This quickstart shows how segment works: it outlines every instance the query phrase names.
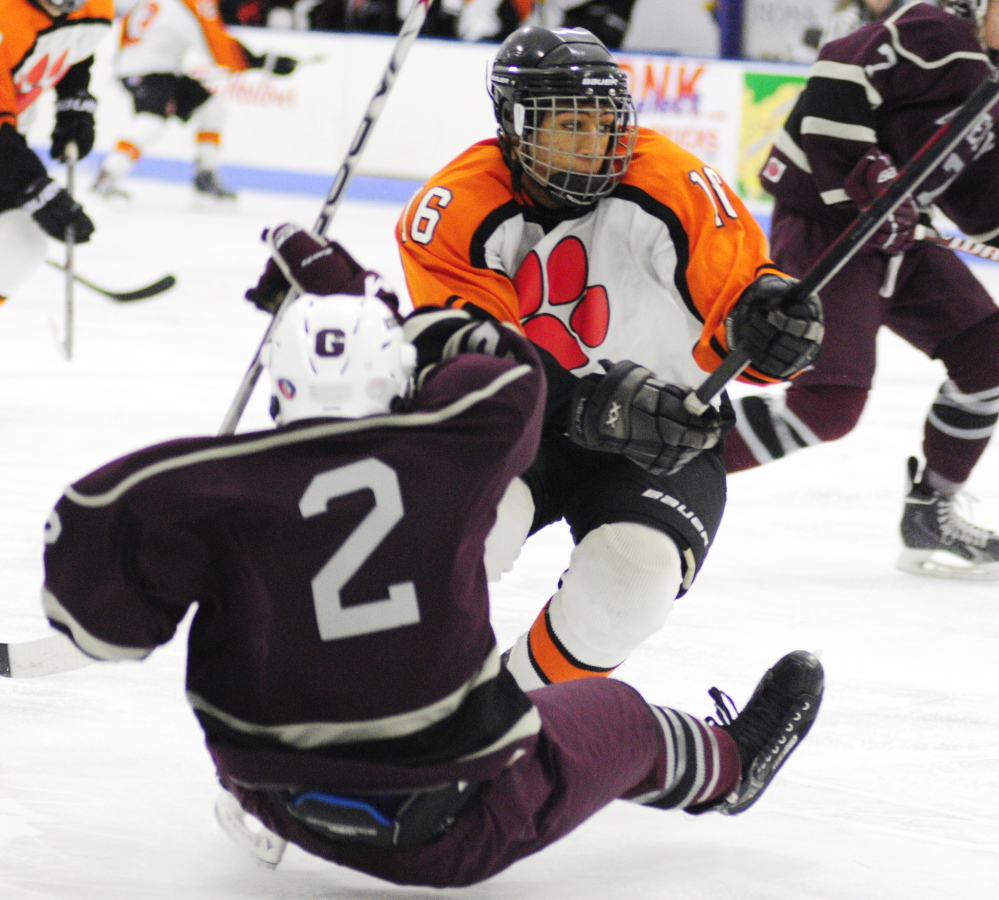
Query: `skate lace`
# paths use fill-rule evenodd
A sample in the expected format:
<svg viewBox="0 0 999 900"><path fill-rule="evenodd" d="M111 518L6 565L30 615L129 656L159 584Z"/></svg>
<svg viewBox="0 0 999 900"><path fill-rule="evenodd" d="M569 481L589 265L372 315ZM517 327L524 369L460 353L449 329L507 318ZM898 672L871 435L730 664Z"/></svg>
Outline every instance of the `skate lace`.
<svg viewBox="0 0 999 900"><path fill-rule="evenodd" d="M983 550L993 535L990 531L973 524L963 516L970 516L972 505L978 502L978 498L964 491L950 498L943 497L938 507L938 520L943 540L947 543L961 541ZM960 504L964 508L960 512L956 507Z"/></svg>
<svg viewBox="0 0 999 900"><path fill-rule="evenodd" d="M705 722L720 727L729 727L738 716L738 708L730 696L716 687L712 687L708 692L710 697L715 703L717 720L711 716L706 717Z"/></svg>
<svg viewBox="0 0 999 900"><path fill-rule="evenodd" d="M778 716L766 705L759 703L751 703L751 710L744 709L740 715L736 705L730 696L716 687L708 690L709 696L715 701L717 720L709 715L705 721L728 731L740 746L740 755L751 752L765 745L778 725Z"/></svg>

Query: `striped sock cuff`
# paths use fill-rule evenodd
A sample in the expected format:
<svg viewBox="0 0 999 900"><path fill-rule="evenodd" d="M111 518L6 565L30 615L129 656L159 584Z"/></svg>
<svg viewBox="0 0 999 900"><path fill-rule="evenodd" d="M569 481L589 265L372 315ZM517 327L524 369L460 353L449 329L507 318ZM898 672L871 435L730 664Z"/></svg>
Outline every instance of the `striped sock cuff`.
<svg viewBox="0 0 999 900"><path fill-rule="evenodd" d="M531 627L528 638L528 651L530 662L540 678L546 683L565 682L590 677L608 677L615 668L600 668L586 665L572 656L554 633L549 616L549 603L544 608Z"/></svg>
<svg viewBox="0 0 999 900"><path fill-rule="evenodd" d="M664 782L661 789L633 799L639 803L665 809L685 808L710 801L731 791L738 782L741 772L741 765L735 743L727 733L683 712L664 707L650 706L664 737L665 751Z"/></svg>

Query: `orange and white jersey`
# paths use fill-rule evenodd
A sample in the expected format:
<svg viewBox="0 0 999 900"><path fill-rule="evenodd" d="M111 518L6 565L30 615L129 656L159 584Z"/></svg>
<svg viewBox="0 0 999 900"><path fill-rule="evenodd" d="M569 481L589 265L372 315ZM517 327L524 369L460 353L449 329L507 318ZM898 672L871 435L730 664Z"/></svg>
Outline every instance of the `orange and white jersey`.
<svg viewBox="0 0 999 900"><path fill-rule="evenodd" d="M19 117L44 90L55 86L72 66L92 56L99 43L109 32L114 13L113 0L89 0L84 6L67 16L54 19L26 0L0 0L0 121L17 125Z"/></svg>
<svg viewBox="0 0 999 900"><path fill-rule="evenodd" d="M668 382L697 387L728 353L724 320L746 287L762 273L778 271L769 258L765 235L746 208L713 169L657 132L641 127L630 169L611 194L588 209L552 212L536 207L515 191L496 139L473 145L419 189L405 209L396 230L409 293L415 306L473 303L503 321L519 325L528 337L551 352L565 368L579 375L603 371L598 360L632 360L651 369ZM747 369L747 381L771 381Z"/></svg>
<svg viewBox="0 0 999 900"><path fill-rule="evenodd" d="M140 0L123 20L119 52L115 64L116 75L121 78L158 73L181 75L185 70L185 57L189 51L194 51L219 67L233 71L242 71L248 68L248 59L242 45L226 31L215 0Z"/></svg>

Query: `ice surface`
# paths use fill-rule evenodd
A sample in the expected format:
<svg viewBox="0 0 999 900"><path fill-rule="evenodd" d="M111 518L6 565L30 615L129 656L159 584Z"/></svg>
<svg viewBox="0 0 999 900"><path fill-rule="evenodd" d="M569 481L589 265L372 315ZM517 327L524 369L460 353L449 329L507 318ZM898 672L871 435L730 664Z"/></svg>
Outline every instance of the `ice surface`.
<svg viewBox="0 0 999 900"><path fill-rule="evenodd" d="M906 456L919 449L923 416L942 378L942 368L884 333L877 382L860 425L847 439L732 478L727 516L705 570L659 633L619 671L651 700L704 716L711 711L706 689L718 684L742 704L763 671L784 652L801 647L821 652L828 678L826 701L813 732L757 806L740 818L697 817L614 804L555 846L475 888L443 892L396 888L290 849L276 872L256 868L228 843L213 820L214 772L183 694L183 641L176 640L143 663L95 666L65 675L0 683L0 898L77 900L282 900L465 897L486 900L613 900L617 898L993 900L999 896L999 586L916 578L894 570ZM136 181L130 209L91 206L99 227L92 244L77 250L79 273L121 291L174 272L178 287L156 299L120 306L77 286L76 357L68 364L57 353L48 320L61 324L63 286L59 273L45 267L0 310L0 640L24 640L48 633L38 602L43 522L65 485L116 456L163 439L216 431L266 326L266 317L241 298L265 261L261 228L291 219L310 225L318 213L318 200L245 191L234 209L197 208L188 188ZM553 526L530 541L515 569L495 590L494 616L501 647L526 628L554 588L572 547L565 530ZM403 283L390 232L398 206L346 203L330 230L364 263ZM988 451L968 487L981 498L975 520L999 529L999 450ZM240 430L268 426L264 392L256 393ZM999 267L979 262L974 271L999 290Z"/></svg>

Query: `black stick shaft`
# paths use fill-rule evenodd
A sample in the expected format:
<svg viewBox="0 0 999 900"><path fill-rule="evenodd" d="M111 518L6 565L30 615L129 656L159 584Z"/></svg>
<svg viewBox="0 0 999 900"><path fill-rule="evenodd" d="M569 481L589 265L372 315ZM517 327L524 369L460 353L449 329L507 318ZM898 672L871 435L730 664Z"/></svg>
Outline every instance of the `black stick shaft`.
<svg viewBox="0 0 999 900"><path fill-rule="evenodd" d="M909 196L943 163L999 98L999 70L995 70L958 110L951 120L940 127L900 172L898 177L888 188L826 251L794 289L796 295L806 295L820 291L860 249L899 205ZM744 370L751 360L743 350L735 349L686 401L687 409L696 414L703 412L715 395Z"/></svg>
<svg viewBox="0 0 999 900"><path fill-rule="evenodd" d="M404 21L380 84L370 102L321 210L314 230L321 235L325 233L353 175L374 126L383 108L401 67L424 23L432 0L417 0ZM283 313L297 295L293 287L288 291L274 315L248 368L219 430L220 435L233 434L262 371L261 355Z"/></svg>

